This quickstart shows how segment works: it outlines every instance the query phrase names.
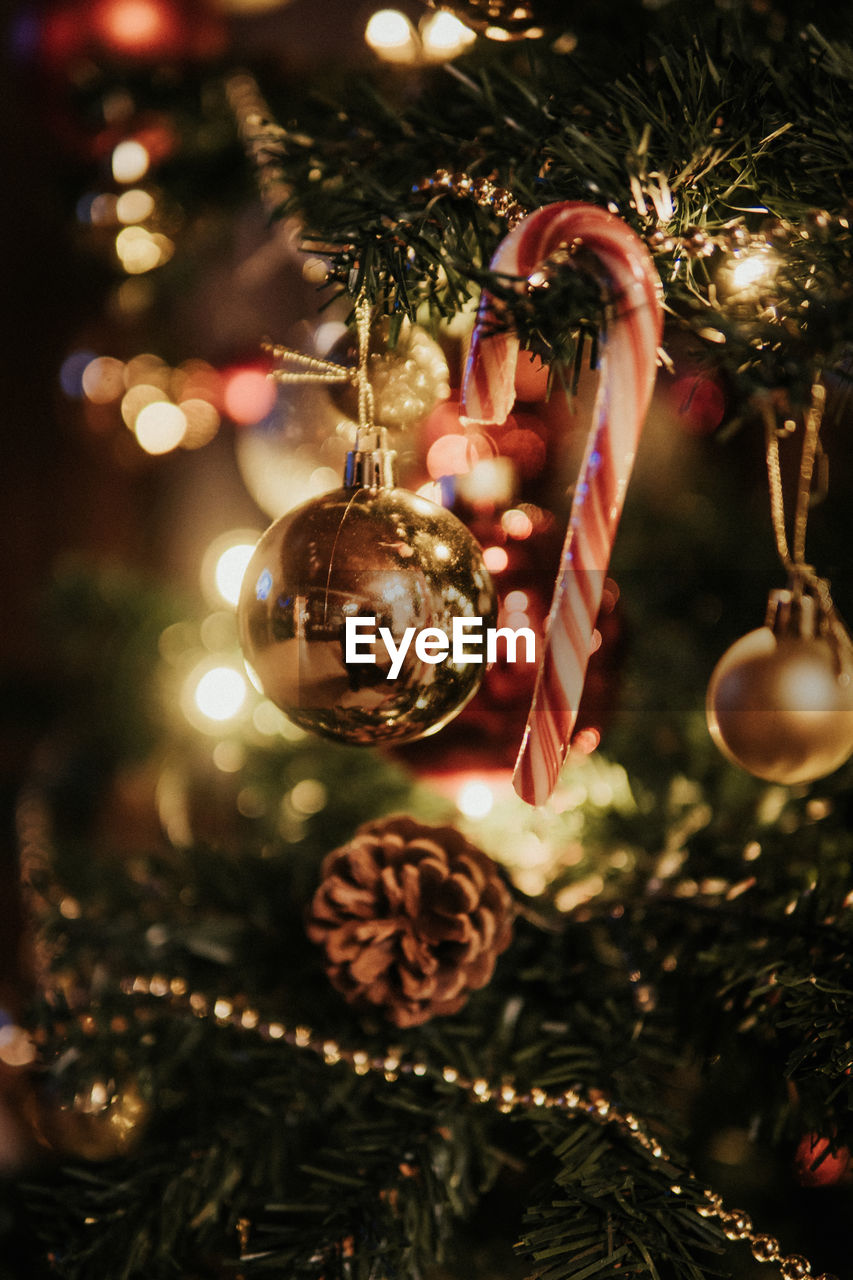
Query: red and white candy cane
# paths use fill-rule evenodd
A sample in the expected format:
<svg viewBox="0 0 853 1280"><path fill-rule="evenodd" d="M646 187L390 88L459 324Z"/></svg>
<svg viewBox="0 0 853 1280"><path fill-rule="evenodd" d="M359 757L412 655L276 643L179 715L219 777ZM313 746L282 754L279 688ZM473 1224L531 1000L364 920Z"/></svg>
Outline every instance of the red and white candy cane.
<svg viewBox="0 0 853 1280"><path fill-rule="evenodd" d="M662 323L659 279L645 244L621 219L594 205L572 202L547 205L522 220L500 245L491 263L493 271L525 279L560 249L576 255L576 267L593 273L601 282L608 306L599 383L592 423L574 497L531 707L515 770L514 788L525 801L539 806L552 794L567 753L582 693L605 576L640 435L654 385ZM519 340L513 330L495 330L496 304L486 293L481 301L462 387L464 420L479 424L504 422L512 407Z"/></svg>

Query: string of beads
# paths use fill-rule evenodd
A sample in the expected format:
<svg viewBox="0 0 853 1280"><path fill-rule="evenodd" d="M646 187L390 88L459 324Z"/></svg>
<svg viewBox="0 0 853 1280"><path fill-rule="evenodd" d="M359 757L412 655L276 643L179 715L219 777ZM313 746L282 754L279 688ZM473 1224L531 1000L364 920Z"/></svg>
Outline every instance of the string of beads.
<svg viewBox="0 0 853 1280"><path fill-rule="evenodd" d="M671 1194L679 1196L698 1187L694 1178L676 1165L658 1140L631 1111L622 1108L599 1089L585 1089L579 1085L553 1092L540 1088L521 1089L508 1077L496 1083L483 1076L471 1077L451 1065L436 1066L419 1057L408 1058L400 1048L391 1047L380 1053L348 1048L334 1038L319 1034L305 1024L290 1025L283 1019L266 1017L242 998L212 997L189 989L185 980L179 977L135 975L123 978L118 986L124 996L139 1000L135 1012L144 1022L151 1012L144 1002L147 997L166 1004L173 1012L203 1019L219 1027L227 1027L319 1056L328 1067L346 1066L360 1076L379 1074L391 1084L402 1077L429 1080L460 1091L474 1102L495 1107L502 1115L520 1111L550 1110L617 1130L619 1135L641 1149L672 1176ZM799 1254L785 1254L777 1237L755 1229L749 1214L741 1209L727 1209L719 1194L705 1187L698 1198L694 1209L701 1218L717 1220L727 1240L746 1242L757 1262L774 1264L783 1280L839 1280L827 1271L816 1276L808 1259ZM112 1023L115 1015L92 1005L76 1011L77 1020L88 1035L97 1033L99 1016Z"/></svg>

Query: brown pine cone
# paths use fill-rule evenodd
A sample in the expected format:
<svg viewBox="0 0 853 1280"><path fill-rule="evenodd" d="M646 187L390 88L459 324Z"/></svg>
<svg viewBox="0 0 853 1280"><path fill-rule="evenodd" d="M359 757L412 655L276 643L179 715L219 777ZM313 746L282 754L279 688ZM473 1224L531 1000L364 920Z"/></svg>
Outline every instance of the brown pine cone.
<svg viewBox="0 0 853 1280"><path fill-rule="evenodd" d="M470 991L484 986L492 976L497 956L508 946L512 930L513 902L491 859L451 827L428 827L402 815L360 826L349 843L327 855L322 868L323 879L314 896L309 913L308 937L325 947L327 971L331 982L350 1002L379 1009L398 1027L418 1026L438 1014L453 1014L465 1004Z"/></svg>

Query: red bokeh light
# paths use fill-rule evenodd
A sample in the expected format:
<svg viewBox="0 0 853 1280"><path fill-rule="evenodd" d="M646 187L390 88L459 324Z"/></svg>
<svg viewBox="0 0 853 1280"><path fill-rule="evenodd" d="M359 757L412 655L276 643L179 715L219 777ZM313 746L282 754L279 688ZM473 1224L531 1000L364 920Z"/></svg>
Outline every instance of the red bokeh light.
<svg viewBox="0 0 853 1280"><path fill-rule="evenodd" d="M238 425L246 426L255 424L268 415L274 407L276 399L276 383L268 377L264 369L257 367L237 367L224 374L223 405L226 413Z"/></svg>

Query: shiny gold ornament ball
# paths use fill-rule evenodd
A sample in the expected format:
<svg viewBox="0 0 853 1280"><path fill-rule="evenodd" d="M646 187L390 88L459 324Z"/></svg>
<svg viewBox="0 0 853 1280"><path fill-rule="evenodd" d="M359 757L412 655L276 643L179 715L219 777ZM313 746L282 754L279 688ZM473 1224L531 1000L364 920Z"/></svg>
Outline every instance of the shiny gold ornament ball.
<svg viewBox="0 0 853 1280"><path fill-rule="evenodd" d="M778 634L768 625L742 636L721 658L710 679L706 704L707 721L712 738L724 756L759 778L788 785L812 781L836 771L853 753L853 672L848 661L839 662L835 648L821 635Z"/></svg>
<svg viewBox="0 0 853 1280"><path fill-rule="evenodd" d="M375 419L391 429L406 430L418 425L437 404L449 397L450 389L448 364L441 347L421 326L404 321L393 347L389 346L390 326L386 317L372 327L368 345L367 373L373 391ZM331 347L327 359L354 369L358 361L357 341L353 335L347 334ZM358 420L358 392L354 384L344 383L330 388L335 405L354 420Z"/></svg>
<svg viewBox="0 0 853 1280"><path fill-rule="evenodd" d="M31 1118L36 1138L60 1155L90 1161L108 1161L130 1154L142 1139L149 1118L150 1108L134 1082L128 1080L106 1105L95 1107L86 1098L75 1100L75 1106L59 1107L40 1101L35 1105Z"/></svg>
<svg viewBox="0 0 853 1280"><path fill-rule="evenodd" d="M442 661L425 661L415 652L416 633L432 627L452 637L453 617L481 618L483 629L494 626L497 611L495 589L476 540L452 513L411 492L395 487L367 488L342 487L304 504L272 525L259 543L245 573L237 614L244 657L260 688L297 726L352 744L402 743L433 733L457 714L476 691L485 668L484 662L454 661L451 653ZM392 659L382 638L359 645L359 654L373 652L375 662L346 660L346 618L374 618L373 634L385 626L398 650L408 629L415 629L399 671L391 677Z"/></svg>

